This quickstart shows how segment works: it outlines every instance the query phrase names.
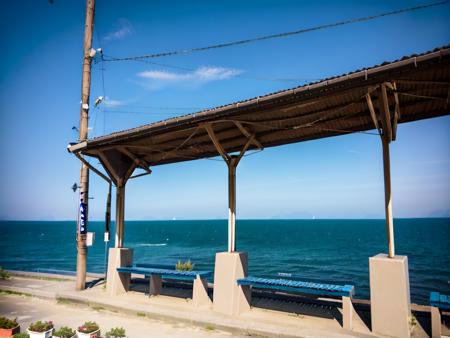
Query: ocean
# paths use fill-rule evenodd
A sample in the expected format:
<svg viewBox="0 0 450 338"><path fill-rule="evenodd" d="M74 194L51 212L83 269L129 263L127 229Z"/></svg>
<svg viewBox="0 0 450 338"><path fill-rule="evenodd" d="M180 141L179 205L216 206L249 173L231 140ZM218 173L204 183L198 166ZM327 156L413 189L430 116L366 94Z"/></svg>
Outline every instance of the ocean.
<svg viewBox="0 0 450 338"><path fill-rule="evenodd" d="M236 225L237 249L249 253L249 274L256 276L275 276L280 272L291 273L301 280L327 282L338 284L349 283L355 285L357 298L369 299L369 284L368 257L387 252L384 220L238 220ZM134 248L134 263L174 264L179 260L191 260L199 270L213 270L215 253L227 250L227 220L179 220L175 221L125 221L125 247ZM395 219L395 242L397 255L408 255L412 303L428 304L429 291L436 290L450 295L450 218L424 219ZM25 270L33 271L40 268L64 270L76 270L75 221L0 221L0 266L6 269ZM89 222L89 230L97 233L94 245L88 249L88 271L102 273L105 267L105 244L103 240L103 222ZM113 228L110 238L114 238Z"/></svg>

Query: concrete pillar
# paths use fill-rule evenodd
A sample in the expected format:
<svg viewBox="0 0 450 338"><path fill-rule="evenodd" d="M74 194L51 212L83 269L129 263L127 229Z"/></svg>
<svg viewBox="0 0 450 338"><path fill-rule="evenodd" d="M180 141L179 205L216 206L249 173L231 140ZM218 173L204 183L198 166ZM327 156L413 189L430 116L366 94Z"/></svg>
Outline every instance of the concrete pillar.
<svg viewBox="0 0 450 338"><path fill-rule="evenodd" d="M442 336L442 331L441 314L439 308L431 306L431 324L432 334L432 338L441 338Z"/></svg>
<svg viewBox="0 0 450 338"><path fill-rule="evenodd" d="M162 290L162 279L160 275L152 275L150 276L149 289L149 297L154 296L156 296L160 294Z"/></svg>
<svg viewBox="0 0 450 338"><path fill-rule="evenodd" d="M247 253L241 252L222 252L216 254L214 278L213 310L217 312L229 315L237 315L250 309L250 288L237 285L237 279L247 277Z"/></svg>
<svg viewBox="0 0 450 338"><path fill-rule="evenodd" d="M133 257L133 250L128 248L109 248L108 270L107 289L108 294L112 296L121 294L125 293L129 290L130 278L130 274L117 272L117 267L124 267L132 265Z"/></svg>
<svg viewBox="0 0 450 338"><path fill-rule="evenodd" d="M209 299L208 290L208 284L207 279L203 279L199 276L197 275L195 281L194 279L193 288L193 296L192 298L194 306L199 307L204 306L208 306L209 308L212 304L210 297Z"/></svg>
<svg viewBox="0 0 450 338"><path fill-rule="evenodd" d="M410 320L411 316L408 260L406 256L396 256L392 258L385 254L380 254L369 258L371 311L372 327L373 333L392 337L410 338Z"/></svg>

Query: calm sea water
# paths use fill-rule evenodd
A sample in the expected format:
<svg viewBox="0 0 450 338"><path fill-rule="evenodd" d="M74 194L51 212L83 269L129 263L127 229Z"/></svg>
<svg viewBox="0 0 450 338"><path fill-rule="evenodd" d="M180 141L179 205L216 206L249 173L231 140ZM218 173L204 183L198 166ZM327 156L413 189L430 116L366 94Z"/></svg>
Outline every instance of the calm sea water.
<svg viewBox="0 0 450 338"><path fill-rule="evenodd" d="M248 252L249 258L249 274L260 276L273 276L280 272L290 272L305 280L339 283L350 283L356 285L356 298L369 298L368 257L387 251L384 220L237 220L237 249ZM178 260L192 259L198 269L213 269L215 252L226 251L227 239L227 220L202 220L198 221L127 221L125 228L125 246L134 248L134 262L145 263L174 264ZM395 219L396 254L408 255L410 276L411 296L413 302L427 304L430 290L439 290L450 295L450 218L435 219ZM1 221L0 226L0 266L10 269L29 270L41 268L76 270L75 222L43 222ZM88 272L104 272L105 246L103 240L103 222L90 222L88 230L96 232L96 243L88 250Z"/></svg>

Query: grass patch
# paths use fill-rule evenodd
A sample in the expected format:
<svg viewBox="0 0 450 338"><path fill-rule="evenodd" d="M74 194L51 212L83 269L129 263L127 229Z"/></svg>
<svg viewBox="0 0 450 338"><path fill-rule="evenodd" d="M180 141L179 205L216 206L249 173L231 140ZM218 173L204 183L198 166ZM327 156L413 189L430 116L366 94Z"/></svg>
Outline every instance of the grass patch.
<svg viewBox="0 0 450 338"><path fill-rule="evenodd" d="M216 328L212 325L209 325L205 326L205 329L209 331L214 331L215 329Z"/></svg>
<svg viewBox="0 0 450 338"><path fill-rule="evenodd" d="M101 306L91 306L92 309L96 311L100 311L105 310L105 308Z"/></svg>
<svg viewBox="0 0 450 338"><path fill-rule="evenodd" d="M41 276L34 275L30 274L16 274L12 273L12 276L28 279L42 280L51 281L70 281L70 279L66 278L59 277ZM10 274L5 271L3 271L9 275L8 279L9 278L11 277ZM0 276L0 279L4 279L5 278L1 278ZM1 271L0 273L1 275Z"/></svg>
<svg viewBox="0 0 450 338"><path fill-rule="evenodd" d="M10 274L1 267L0 268L0 279L5 280L5 279L9 279L11 277Z"/></svg>
<svg viewBox="0 0 450 338"><path fill-rule="evenodd" d="M32 295L27 293L20 292L7 290L0 290L0 295L15 295L28 297L32 297Z"/></svg>
<svg viewBox="0 0 450 338"><path fill-rule="evenodd" d="M57 300L57 304L67 305L68 304L72 304L73 302L71 300L64 298L59 297L55 300Z"/></svg>
<svg viewBox="0 0 450 338"><path fill-rule="evenodd" d="M146 314L141 312L139 312L135 315L137 315L137 317L146 317Z"/></svg>

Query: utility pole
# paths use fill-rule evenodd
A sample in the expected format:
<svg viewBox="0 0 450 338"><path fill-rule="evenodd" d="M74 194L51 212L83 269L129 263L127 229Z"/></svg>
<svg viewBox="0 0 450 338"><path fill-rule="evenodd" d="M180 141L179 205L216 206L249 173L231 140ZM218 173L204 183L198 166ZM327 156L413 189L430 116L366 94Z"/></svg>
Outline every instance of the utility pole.
<svg viewBox="0 0 450 338"><path fill-rule="evenodd" d="M90 54L92 43L93 27L95 0L87 0L86 9L84 40L84 46L82 66L82 79L81 98L80 117L79 140L81 142L85 141L88 137L88 120L90 95L91 67L92 56ZM89 171L86 165L82 162L80 177L80 215L78 219L77 234L77 261L76 284L76 291L85 290L86 274L87 248L86 242L88 218L89 181Z"/></svg>

